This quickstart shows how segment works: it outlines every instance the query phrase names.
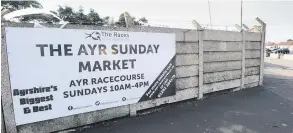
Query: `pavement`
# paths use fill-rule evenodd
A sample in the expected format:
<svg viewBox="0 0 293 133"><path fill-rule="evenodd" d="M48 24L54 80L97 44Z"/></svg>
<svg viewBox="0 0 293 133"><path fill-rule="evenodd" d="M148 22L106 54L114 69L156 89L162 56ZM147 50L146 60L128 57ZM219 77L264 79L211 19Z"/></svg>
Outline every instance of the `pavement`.
<svg viewBox="0 0 293 133"><path fill-rule="evenodd" d="M277 59L265 58L265 65L264 74L265 72L264 79L264 88L276 93L284 98L292 101L293 99L293 61L289 60L283 60Z"/></svg>
<svg viewBox="0 0 293 133"><path fill-rule="evenodd" d="M290 61L265 58L265 67L264 86L247 89L240 91L221 95L211 96L203 100L190 100L167 105L166 106L152 109L139 113L139 116L133 117L120 118L113 120L99 123L73 130L73 132L90 133L293 133L293 61Z"/></svg>

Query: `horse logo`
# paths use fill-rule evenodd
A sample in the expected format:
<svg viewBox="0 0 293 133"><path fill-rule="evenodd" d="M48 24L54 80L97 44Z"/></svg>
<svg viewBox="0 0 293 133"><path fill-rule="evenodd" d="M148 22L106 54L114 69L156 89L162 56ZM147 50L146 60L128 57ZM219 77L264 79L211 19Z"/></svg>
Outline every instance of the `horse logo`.
<svg viewBox="0 0 293 133"><path fill-rule="evenodd" d="M84 38L89 38L89 37L93 39L93 40L97 40L101 41L101 34L100 33L95 31L96 32L89 33L91 34L85 33L87 36Z"/></svg>

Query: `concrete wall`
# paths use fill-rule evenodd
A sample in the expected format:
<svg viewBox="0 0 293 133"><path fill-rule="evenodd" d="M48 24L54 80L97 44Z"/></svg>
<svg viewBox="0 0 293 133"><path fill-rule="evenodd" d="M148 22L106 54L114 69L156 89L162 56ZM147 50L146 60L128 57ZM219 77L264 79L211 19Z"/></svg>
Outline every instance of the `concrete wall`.
<svg viewBox="0 0 293 133"><path fill-rule="evenodd" d="M204 94L227 89L241 87L242 77L242 68L245 67L244 72L244 80L243 78L244 85L243 87L253 83L259 82L260 65L261 33L248 33L247 31L243 37L242 32L214 31L204 31L203 51L203 92ZM242 53L245 53L245 60L242 60ZM241 64L244 62L244 65Z"/></svg>
<svg viewBox="0 0 293 133"><path fill-rule="evenodd" d="M247 88L259 85L260 76L260 66L262 61L260 57L261 53L261 33L236 32L207 30L191 30L150 27L135 27L128 29L122 28L87 26L75 25L68 25L64 28L71 29L111 30L150 32L171 33L176 33L176 88L177 90L176 95L130 105L123 106L96 111L44 121L24 125L16 126L15 125L11 94L10 89L10 83L8 70L5 37L2 33L2 63L1 61L2 68L1 72L2 80L2 86L1 84L3 106L5 123L7 132L15 132L26 133L37 132L39 133L57 131L80 126L129 115L135 116L137 111L179 101L196 98L202 98L203 94L234 88ZM7 24L4 26L15 27L33 27L33 24L17 24ZM56 25L44 25L51 28L56 27Z"/></svg>

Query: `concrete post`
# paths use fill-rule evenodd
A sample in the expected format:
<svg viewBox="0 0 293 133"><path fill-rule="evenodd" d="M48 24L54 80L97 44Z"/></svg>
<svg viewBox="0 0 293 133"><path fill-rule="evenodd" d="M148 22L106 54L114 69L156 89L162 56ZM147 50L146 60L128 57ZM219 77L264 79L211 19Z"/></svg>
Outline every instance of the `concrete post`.
<svg viewBox="0 0 293 133"><path fill-rule="evenodd" d="M1 113L2 111L1 116L1 133L6 133L5 128L5 124L4 120L3 109L1 105ZM1 103L2 105L2 102Z"/></svg>
<svg viewBox="0 0 293 133"><path fill-rule="evenodd" d="M264 52L265 44L266 28L266 23L264 23L261 19L257 18L255 19L262 25L261 34L261 59L260 72L260 76L259 85L262 86L263 84L264 68Z"/></svg>
<svg viewBox="0 0 293 133"><path fill-rule="evenodd" d="M137 111L136 104L130 104L129 107L129 113L131 117L132 115L132 117L137 115Z"/></svg>
<svg viewBox="0 0 293 133"><path fill-rule="evenodd" d="M198 49L199 53L198 60L199 64L198 71L199 69L198 74L199 78L198 79L198 99L202 99L203 97L203 46L204 34L204 30L200 28L199 30L198 28L198 32L199 46L199 51Z"/></svg>
<svg viewBox="0 0 293 133"><path fill-rule="evenodd" d="M17 131L14 112L13 107L12 96L11 92L10 79L8 63L8 57L6 41L6 33L4 29L4 28L3 24L1 30L2 31L1 35L5 37L2 37L1 48L1 59L2 57L1 64L1 83L2 81L1 88L1 99L4 119L5 125L5 129L7 133L17 133Z"/></svg>
<svg viewBox="0 0 293 133"><path fill-rule="evenodd" d="M245 36L245 31L244 30L240 31L242 32L242 55L241 64L242 68L241 66L242 69L241 74L241 83L240 88L243 89L244 87L245 72L245 47L246 43Z"/></svg>

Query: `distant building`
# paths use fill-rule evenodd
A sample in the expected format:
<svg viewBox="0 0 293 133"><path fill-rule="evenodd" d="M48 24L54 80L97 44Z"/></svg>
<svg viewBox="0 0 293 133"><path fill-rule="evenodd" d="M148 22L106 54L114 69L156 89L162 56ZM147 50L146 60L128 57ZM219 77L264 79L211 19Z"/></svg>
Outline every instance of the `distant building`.
<svg viewBox="0 0 293 133"><path fill-rule="evenodd" d="M277 47L277 44L274 42L268 42L265 44L265 48L273 48Z"/></svg>
<svg viewBox="0 0 293 133"><path fill-rule="evenodd" d="M290 48L288 49L293 50L293 41L288 41L286 42L281 42L276 45L280 48Z"/></svg>
<svg viewBox="0 0 293 133"><path fill-rule="evenodd" d="M288 48L290 51L290 53L293 53L293 41L288 41L286 42L274 43L270 43L270 42L266 44L266 46L264 47L269 48Z"/></svg>
<svg viewBox="0 0 293 133"><path fill-rule="evenodd" d="M268 42L265 44L265 48L288 48L291 52L292 54L293 50L293 41L288 41L286 42L275 43L273 42Z"/></svg>

